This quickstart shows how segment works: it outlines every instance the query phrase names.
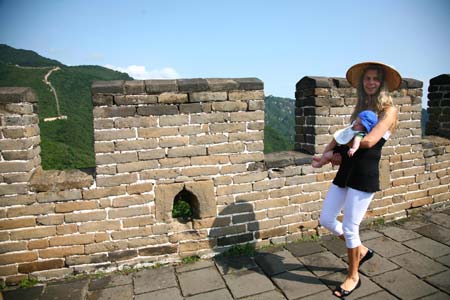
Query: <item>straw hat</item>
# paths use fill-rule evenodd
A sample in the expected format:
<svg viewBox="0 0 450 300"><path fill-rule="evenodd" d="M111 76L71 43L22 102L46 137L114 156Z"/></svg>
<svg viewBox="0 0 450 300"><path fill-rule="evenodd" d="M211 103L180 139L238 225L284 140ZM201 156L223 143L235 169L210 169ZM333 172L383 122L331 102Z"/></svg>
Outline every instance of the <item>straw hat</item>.
<svg viewBox="0 0 450 300"><path fill-rule="evenodd" d="M356 88L360 79L362 74L367 67L372 65L379 66L384 70L385 74L385 80L388 90L391 92L399 88L402 81L400 74L392 67L388 65L378 62L363 62L350 67L346 74L347 79L352 86Z"/></svg>

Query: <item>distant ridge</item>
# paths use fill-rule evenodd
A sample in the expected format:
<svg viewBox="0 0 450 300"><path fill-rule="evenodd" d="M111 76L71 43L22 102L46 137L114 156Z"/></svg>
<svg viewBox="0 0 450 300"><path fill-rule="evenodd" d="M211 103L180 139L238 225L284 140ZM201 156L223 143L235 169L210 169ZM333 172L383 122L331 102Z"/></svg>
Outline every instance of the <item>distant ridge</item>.
<svg viewBox="0 0 450 300"><path fill-rule="evenodd" d="M16 49L5 44L0 44L0 62L3 62L4 64L24 66L31 67L38 67L57 66L61 67L66 66L59 62L59 61L46 58L40 55L35 52L30 50Z"/></svg>

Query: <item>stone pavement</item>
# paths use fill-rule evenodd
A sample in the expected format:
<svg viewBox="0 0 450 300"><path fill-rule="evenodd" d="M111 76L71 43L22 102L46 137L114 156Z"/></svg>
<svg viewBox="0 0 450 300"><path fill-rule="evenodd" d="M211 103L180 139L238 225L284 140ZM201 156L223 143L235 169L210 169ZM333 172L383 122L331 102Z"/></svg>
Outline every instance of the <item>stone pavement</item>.
<svg viewBox="0 0 450 300"><path fill-rule="evenodd" d="M132 299L136 300L159 299L213 300L244 299L248 300L309 299L336 299L331 292L344 278L347 265L346 249L343 241L328 236L316 241L300 242L258 250L254 256L220 257L184 265L166 266L156 269L145 269L126 275L115 275L94 279L69 280L46 283L29 288L3 291L3 299L38 300L83 300ZM362 286L347 299L420 299L424 300L439 299L450 299L450 209L440 211L423 211L417 215L406 219L380 226L363 229L360 235L365 244L376 252L375 256L361 267L360 272Z"/></svg>

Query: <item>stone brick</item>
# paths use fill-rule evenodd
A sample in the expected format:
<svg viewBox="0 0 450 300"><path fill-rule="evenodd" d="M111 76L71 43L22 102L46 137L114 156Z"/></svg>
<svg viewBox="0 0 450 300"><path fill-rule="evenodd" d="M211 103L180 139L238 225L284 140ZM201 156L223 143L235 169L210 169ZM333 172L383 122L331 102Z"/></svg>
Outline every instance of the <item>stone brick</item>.
<svg viewBox="0 0 450 300"><path fill-rule="evenodd" d="M166 92L177 92L178 90L177 81L175 80L169 80L165 79L161 80L159 79L155 79L157 80L144 80L147 93L152 94L158 94Z"/></svg>
<svg viewBox="0 0 450 300"><path fill-rule="evenodd" d="M106 118L123 117L134 116L136 113L136 107L132 106L128 106L120 107L114 106L112 107L94 107L93 112L94 119L99 118Z"/></svg>
<svg viewBox="0 0 450 300"><path fill-rule="evenodd" d="M287 197L283 198L273 199L269 199L261 201L257 201L254 203L255 207L255 210L259 210L263 209L279 207L287 206L289 205L289 201Z"/></svg>
<svg viewBox="0 0 450 300"><path fill-rule="evenodd" d="M110 176L105 176L97 177L97 186L102 187L108 187L117 186L123 184L130 184L134 183L138 181L137 174L133 173L129 174L122 174Z"/></svg>
<svg viewBox="0 0 450 300"><path fill-rule="evenodd" d="M11 229L29 227L34 227L36 224L36 219L33 217L25 217L27 218L7 219L0 219L0 230Z"/></svg>
<svg viewBox="0 0 450 300"><path fill-rule="evenodd" d="M177 137L179 136L175 137L161 137L159 140L159 146L162 148L167 148L183 146L187 146L189 141L189 137L185 136Z"/></svg>
<svg viewBox="0 0 450 300"><path fill-rule="evenodd" d="M26 172L30 171L35 168L33 162L29 161L28 162L2 161L4 162L0 162L0 169L1 169L3 173L22 172Z"/></svg>
<svg viewBox="0 0 450 300"><path fill-rule="evenodd" d="M123 139L136 138L136 131L133 129L115 129L113 130L95 130L94 133L94 137L95 141L112 141L120 139Z"/></svg>
<svg viewBox="0 0 450 300"><path fill-rule="evenodd" d="M154 224L155 223L155 219L154 216L138 216L136 217L129 217L123 220L122 219L123 226L124 228L133 227L142 227L148 225Z"/></svg>
<svg viewBox="0 0 450 300"><path fill-rule="evenodd" d="M189 146L187 147L179 147L168 149L168 153L167 156L170 157L184 157L199 156L206 155L206 147L204 146Z"/></svg>
<svg viewBox="0 0 450 300"><path fill-rule="evenodd" d="M107 254L92 254L88 255L78 255L70 256L66 258L66 264L69 266L77 265L88 264L100 263L108 261L108 259Z"/></svg>
<svg viewBox="0 0 450 300"><path fill-rule="evenodd" d="M66 191L46 192L38 193L37 196L37 201L42 203L45 202L69 201L74 200L78 200L82 198L82 195L80 190L68 190Z"/></svg>
<svg viewBox="0 0 450 300"><path fill-rule="evenodd" d="M11 240L22 240L40 238L57 235L56 234L56 227L54 226L42 226L33 228L28 229L24 229L10 232L11 238Z"/></svg>
<svg viewBox="0 0 450 300"><path fill-rule="evenodd" d="M225 186L221 187L223 186L218 187L216 192L218 196L226 195L230 195L235 194L244 193L252 191L252 184L248 183L247 184L231 185Z"/></svg>
<svg viewBox="0 0 450 300"><path fill-rule="evenodd" d="M204 178L206 176L219 174L219 167L210 167L207 166L203 167L190 167L184 168L180 171L182 176L192 177L201 176Z"/></svg>
<svg viewBox="0 0 450 300"><path fill-rule="evenodd" d="M79 245L83 245L90 244L94 242L94 234L72 234L74 235L56 236L51 236L49 240L50 246L60 246Z"/></svg>
<svg viewBox="0 0 450 300"><path fill-rule="evenodd" d="M164 246L151 247L143 248L138 250L139 255L142 256L153 256L164 255L177 252L177 245L162 245Z"/></svg>
<svg viewBox="0 0 450 300"><path fill-rule="evenodd" d="M87 212L75 213L71 213L65 214L64 218L66 223L72 223L81 222L92 221L101 220L105 219L107 215L105 210L98 210L96 211Z"/></svg>
<svg viewBox="0 0 450 300"><path fill-rule="evenodd" d="M128 217L145 215L150 214L150 210L148 206L135 206L137 207L122 208L118 208L110 209L108 212L108 218L110 219L123 218Z"/></svg>
<svg viewBox="0 0 450 300"><path fill-rule="evenodd" d="M35 193L30 195L24 195L4 196L0 197L0 207L16 205L29 205L35 202L36 201L36 197Z"/></svg>
<svg viewBox="0 0 450 300"><path fill-rule="evenodd" d="M228 115L227 113L219 112L215 112L206 114L191 115L191 119L190 123L193 124L205 124L220 123L224 123L224 122L229 120ZM247 120L241 120L243 122Z"/></svg>
<svg viewBox="0 0 450 300"><path fill-rule="evenodd" d="M52 260L47 260L28 263L19 264L18 269L19 273L29 273L37 271L44 270L60 268L64 266L64 261L61 259L50 259Z"/></svg>
<svg viewBox="0 0 450 300"><path fill-rule="evenodd" d="M189 102L194 102L221 101L226 101L228 97L227 92L194 92L189 94Z"/></svg>
<svg viewBox="0 0 450 300"><path fill-rule="evenodd" d="M159 103L172 104L177 104L186 103L189 101L187 93L171 93L165 92L167 93L161 93L158 97L158 101Z"/></svg>
<svg viewBox="0 0 450 300"><path fill-rule="evenodd" d="M247 104L246 102L238 101L225 101L223 102L213 102L212 105L212 110L214 111L231 112L246 111L247 109Z"/></svg>
<svg viewBox="0 0 450 300"><path fill-rule="evenodd" d="M148 236L152 234L152 230L151 227L141 227L141 228L121 230L122 231L115 231L111 233L111 236L113 240L120 240L132 238L137 237L144 237Z"/></svg>
<svg viewBox="0 0 450 300"><path fill-rule="evenodd" d="M28 248L29 250L40 249L44 249L48 247L49 245L49 243L47 239L40 239L38 240L30 240L28 243Z"/></svg>
<svg viewBox="0 0 450 300"><path fill-rule="evenodd" d="M137 107L137 111L138 115L146 116L150 116L152 115L156 116L169 115L176 115L179 113L177 105L161 104L155 104L157 105L153 105L139 106Z"/></svg>
<svg viewBox="0 0 450 300"><path fill-rule="evenodd" d="M40 259L41 258L60 258L72 255L80 254L84 254L84 246L78 245L76 246L69 246L52 248L42 249L38 251Z"/></svg>
<svg viewBox="0 0 450 300"><path fill-rule="evenodd" d="M295 214L299 212L299 208L294 206L288 206L288 207L269 209L268 212L268 217L270 218L279 217L287 215Z"/></svg>
<svg viewBox="0 0 450 300"><path fill-rule="evenodd" d="M125 250L123 251L118 251L110 252L109 251L108 256L111 261L118 261L127 260L133 258L137 256L137 250Z"/></svg>
<svg viewBox="0 0 450 300"><path fill-rule="evenodd" d="M137 153L135 152L126 152L128 153L123 153L103 154L97 154L96 157L96 161L97 165L108 164L124 163L137 161Z"/></svg>
<svg viewBox="0 0 450 300"><path fill-rule="evenodd" d="M55 212L59 213L63 213L76 211L83 210L90 210L98 208L99 206L97 201L75 201L71 202L59 203L55 204Z"/></svg>
<svg viewBox="0 0 450 300"><path fill-rule="evenodd" d="M255 90L257 91L233 91L229 92L229 100L232 101L255 100L264 100L265 96L264 95L264 91L260 90Z"/></svg>
<svg viewBox="0 0 450 300"><path fill-rule="evenodd" d="M210 155L226 153L240 153L244 151L244 145L241 143L226 143L228 144L218 145L208 146L208 154Z"/></svg>
<svg viewBox="0 0 450 300"><path fill-rule="evenodd" d="M24 183L19 183L21 184L16 184L0 185L0 195L2 196L9 195L24 194L28 193L29 189L28 188L28 184Z"/></svg>
<svg viewBox="0 0 450 300"><path fill-rule="evenodd" d="M148 160L164 158L166 156L165 151L165 149L158 149L154 150L142 151L138 152L139 160Z"/></svg>
<svg viewBox="0 0 450 300"><path fill-rule="evenodd" d="M63 223L64 221L64 216L62 215L56 214L58 215L53 215L41 216L37 217L36 222L39 225L59 225Z"/></svg>
<svg viewBox="0 0 450 300"><path fill-rule="evenodd" d="M230 159L231 163L236 164L251 162L256 162L263 161L264 159L264 154L260 152L256 152L258 153L245 154L235 155L230 156Z"/></svg>
<svg viewBox="0 0 450 300"><path fill-rule="evenodd" d="M138 137L141 138L159 138L163 136L177 136L178 134L178 128L138 128Z"/></svg>
<svg viewBox="0 0 450 300"><path fill-rule="evenodd" d="M33 252L27 251L29 252L20 252L1 254L0 257L0 265L5 265L24 262L29 262L34 261L38 259L38 256L36 251L31 251Z"/></svg>
<svg viewBox="0 0 450 300"><path fill-rule="evenodd" d="M18 273L18 269L17 265L9 265L7 266L0 266L0 274L2 274L2 276L14 275Z"/></svg>
<svg viewBox="0 0 450 300"><path fill-rule="evenodd" d="M283 236L287 234L287 227L285 226L281 227L279 227L266 230L256 231L255 234L255 238L260 239L266 239L270 237L281 236Z"/></svg>
<svg viewBox="0 0 450 300"><path fill-rule="evenodd" d="M112 186L114 187L106 188L98 188L90 190L83 190L82 195L83 193L83 199L89 200L92 199L98 199L106 197L113 196L122 195L126 193L126 187L116 186Z"/></svg>
<svg viewBox="0 0 450 300"><path fill-rule="evenodd" d="M126 173L140 171L149 169L153 169L158 167L158 161L148 160L146 161L142 161L126 163L117 164L117 172L120 173Z"/></svg>
<svg viewBox="0 0 450 300"><path fill-rule="evenodd" d="M13 241L15 242L10 242L2 243L0 249L0 254L17 251L26 250L27 250L27 242L25 241Z"/></svg>

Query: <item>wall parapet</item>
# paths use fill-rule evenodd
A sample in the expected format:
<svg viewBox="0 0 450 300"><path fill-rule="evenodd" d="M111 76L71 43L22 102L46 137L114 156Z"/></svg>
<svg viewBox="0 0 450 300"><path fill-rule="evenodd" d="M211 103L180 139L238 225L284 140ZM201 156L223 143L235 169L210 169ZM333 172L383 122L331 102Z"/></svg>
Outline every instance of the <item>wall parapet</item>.
<svg viewBox="0 0 450 300"><path fill-rule="evenodd" d="M429 120L427 124L426 131L427 135L435 135L450 138L450 74L443 74L431 79L428 91L428 107L427 109Z"/></svg>

